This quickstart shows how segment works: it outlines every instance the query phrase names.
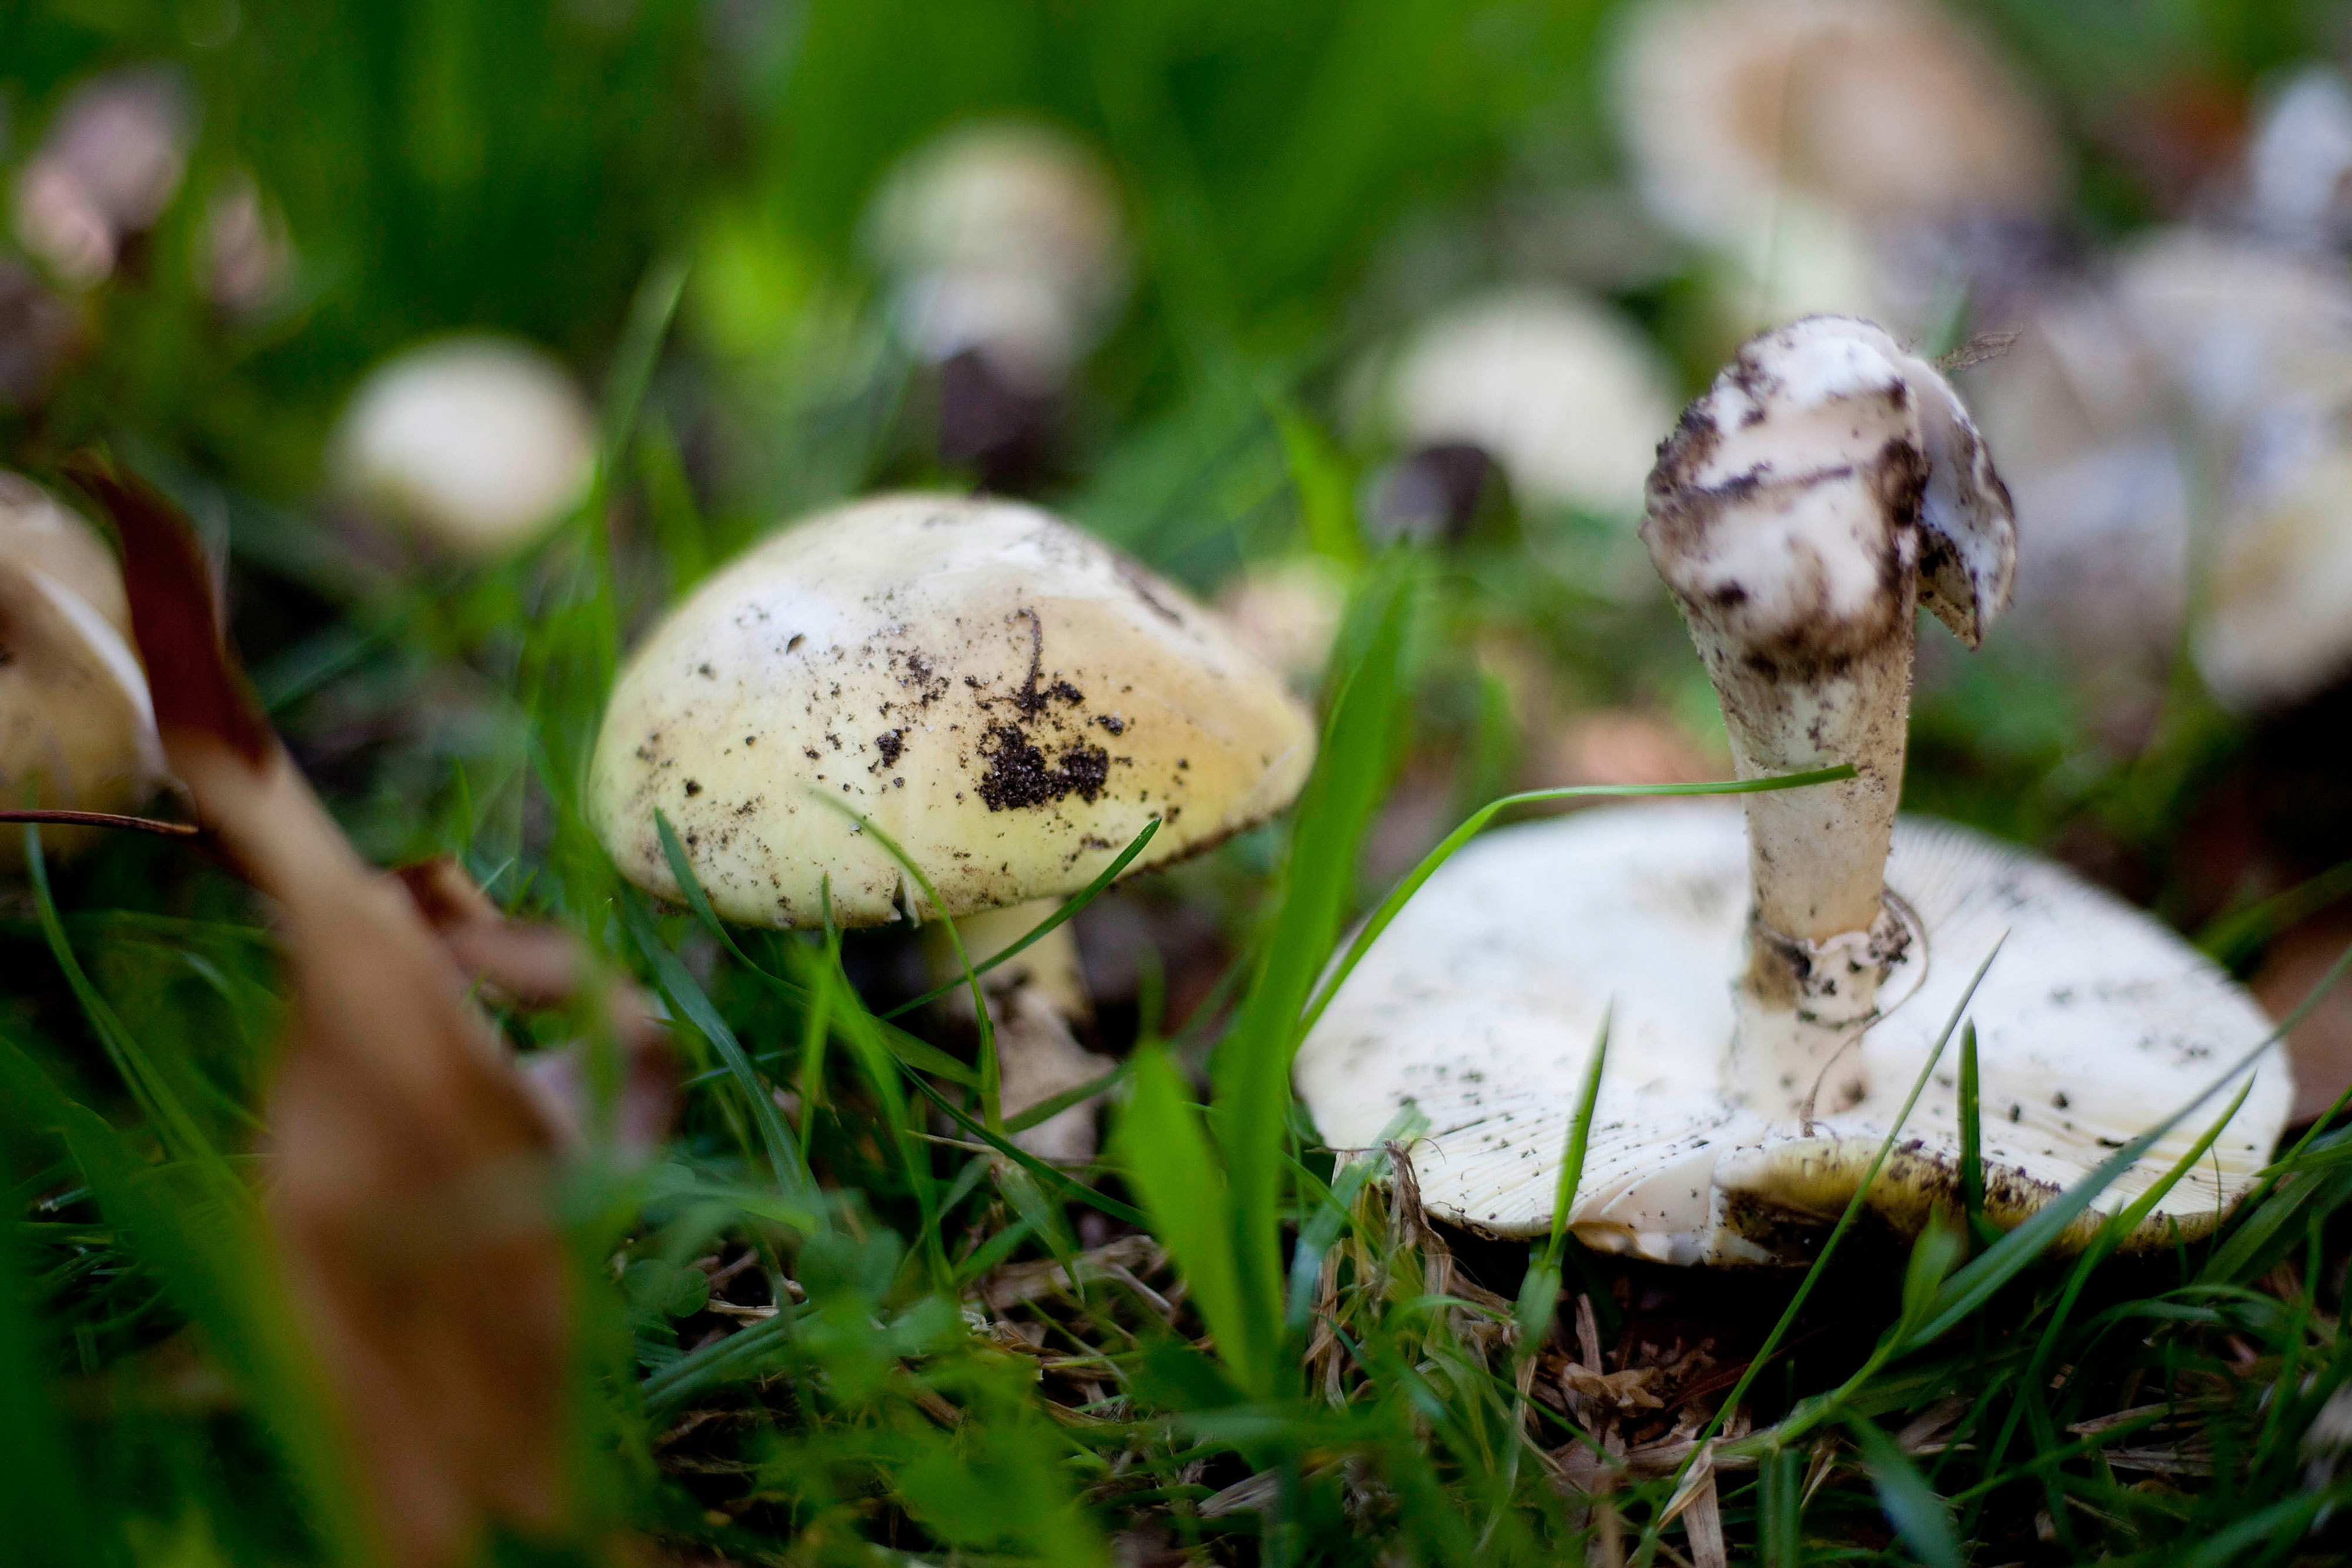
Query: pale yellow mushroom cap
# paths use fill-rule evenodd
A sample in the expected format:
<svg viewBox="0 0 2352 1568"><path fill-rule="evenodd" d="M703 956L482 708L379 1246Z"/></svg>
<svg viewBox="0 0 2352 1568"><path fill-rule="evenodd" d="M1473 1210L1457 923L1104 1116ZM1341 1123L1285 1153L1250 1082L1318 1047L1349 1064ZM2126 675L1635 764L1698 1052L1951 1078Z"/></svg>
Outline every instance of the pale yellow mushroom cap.
<svg viewBox="0 0 2352 1568"><path fill-rule="evenodd" d="M1160 578L1036 507L1003 501L912 493L875 497L814 516L768 539L698 589L638 648L617 681L591 767L591 818L625 877L661 896L677 897L654 820L666 813L717 910L732 920L783 926L817 925L827 882L835 920L846 926L964 914L1080 889L1155 817L1164 821L1137 868L1174 859L1269 817L1297 796L1313 758L1310 716L1212 614ZM871 819L931 880L945 908L933 909L853 813Z"/></svg>
<svg viewBox="0 0 2352 1568"><path fill-rule="evenodd" d="M162 771L148 688L129 639L130 617L119 569L106 548L81 521L37 487L14 475L0 473L0 803L102 811L124 810L140 800ZM89 830L45 828L42 843L51 852L71 848L88 836ZM22 860L22 829L0 829L0 866L15 866Z"/></svg>

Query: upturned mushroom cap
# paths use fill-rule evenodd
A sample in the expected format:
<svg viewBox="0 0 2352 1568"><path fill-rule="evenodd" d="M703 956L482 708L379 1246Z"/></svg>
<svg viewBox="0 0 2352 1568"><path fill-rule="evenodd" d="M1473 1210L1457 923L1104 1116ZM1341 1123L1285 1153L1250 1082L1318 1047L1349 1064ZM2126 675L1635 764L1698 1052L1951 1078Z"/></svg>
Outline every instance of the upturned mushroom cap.
<svg viewBox="0 0 2352 1568"><path fill-rule="evenodd" d="M0 473L0 803L92 810L121 810L137 802L163 774L161 755L145 678L129 640L129 611L119 570L111 555L84 524L39 488L14 475ZM44 847L53 852L82 842L89 830L43 828ZM0 865L16 865L22 858L21 829L0 831Z"/></svg>
<svg viewBox="0 0 2352 1568"><path fill-rule="evenodd" d="M1651 444L1674 414L1669 372L1640 333L1606 308L1559 289L1508 289L1461 303L1430 321L1406 343L1388 375L1390 418L1399 436L1416 445L1466 444L1486 452L1500 465L1523 503L1571 507L1629 517L1638 512Z"/></svg>
<svg viewBox="0 0 2352 1568"><path fill-rule="evenodd" d="M656 810L670 819L717 910L736 921L789 926L820 923L826 884L835 920L849 926L964 914L1080 889L1155 817L1163 822L1137 867L1171 861L1271 816L1297 796L1315 750L1310 717L1211 615L1163 580L1039 509L1013 503L935 495L892 495L821 513L774 536L701 586L646 639L617 681L591 768L591 813L625 876L663 896L677 895L656 834ZM945 906L936 910L844 808L870 819L923 869Z"/></svg>
<svg viewBox="0 0 2352 1568"><path fill-rule="evenodd" d="M436 340L401 352L369 374L342 416L329 450L336 486L414 528L451 555L476 559L497 558L532 541L582 502L594 476L597 443L594 417L575 384L554 360L526 344L491 335L469 335Z"/></svg>
<svg viewBox="0 0 2352 1568"><path fill-rule="evenodd" d="M867 218L867 244L895 281L900 329L916 352L934 361L975 350L1014 382L1034 391L1058 383L1101 331L1126 288L1126 247L1117 189L1097 158L1074 138L1042 125L1013 121L962 126L911 152L887 177Z"/></svg>
<svg viewBox="0 0 2352 1568"><path fill-rule="evenodd" d="M1897 825L1886 878L1915 934L1880 988L1881 1018L1860 1040L1870 1090L1856 1105L1816 1117L1809 1133L1773 1124L1722 1092L1722 1059L1738 1023L1727 977L1738 963L1751 897L1741 813L1736 803L1705 801L1613 807L1496 832L1469 846L1441 869L1373 946L1300 1049L1296 1082L1322 1134L1336 1147L1366 1146L1408 1102L1431 1122L1411 1154L1424 1204L1448 1218L1495 1234L1528 1235L1549 1228L1569 1125L1603 1015L1612 1018L1609 1052L1570 1223L1588 1244L1675 1262L1801 1261L1808 1236L1843 1211L1978 966L2002 944L1967 1011L1978 1030L1988 1215L2015 1224L2138 1134L2188 1103L2272 1027L2254 1003L2215 966L2153 920L2037 857L1948 824L1906 817ZM2147 1247L2210 1231L2268 1159L2293 1096L2286 1061L2274 1050L2256 1067L2251 1092L2206 1158L2163 1199L2130 1243ZM1869 1202L1899 1230L1917 1230L1931 1209L1958 1207L1958 1042L1953 1043L1913 1113ZM2110 1213L2147 1189L2220 1113L2219 1099L2160 1142L2094 1206Z"/></svg>

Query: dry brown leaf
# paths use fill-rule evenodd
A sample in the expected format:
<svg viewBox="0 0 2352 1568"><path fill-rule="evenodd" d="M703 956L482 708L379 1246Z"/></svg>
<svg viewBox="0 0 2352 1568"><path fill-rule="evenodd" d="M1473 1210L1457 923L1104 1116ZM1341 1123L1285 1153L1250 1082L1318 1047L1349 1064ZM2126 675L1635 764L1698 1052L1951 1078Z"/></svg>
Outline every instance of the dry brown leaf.
<svg viewBox="0 0 2352 1568"><path fill-rule="evenodd" d="M626 1156L647 1157L666 1137L675 1114L677 1080L668 1035L646 993L623 977L602 973L577 936L558 926L509 920L452 857L397 867L391 874L460 971L500 1001L530 1010L573 1007L593 991L597 1025L608 1032L621 1069L609 1105L599 1105L591 1055L598 1042L584 1040L534 1052L518 1064L523 1082L568 1145L583 1145L600 1113L608 1118L613 1146Z"/></svg>
<svg viewBox="0 0 2352 1568"><path fill-rule="evenodd" d="M184 517L149 487L82 459L70 471L113 518L125 546L126 584L167 759L186 788L209 844L276 904L293 998L292 1023L268 1106L268 1215L289 1295L327 1389L381 1553L401 1568L438 1568L472 1560L494 1526L548 1538L572 1518L565 1452L573 1319L571 1274L551 1202L557 1134L486 1019L466 999L467 979L408 897L359 858L261 716L227 653L205 563Z"/></svg>

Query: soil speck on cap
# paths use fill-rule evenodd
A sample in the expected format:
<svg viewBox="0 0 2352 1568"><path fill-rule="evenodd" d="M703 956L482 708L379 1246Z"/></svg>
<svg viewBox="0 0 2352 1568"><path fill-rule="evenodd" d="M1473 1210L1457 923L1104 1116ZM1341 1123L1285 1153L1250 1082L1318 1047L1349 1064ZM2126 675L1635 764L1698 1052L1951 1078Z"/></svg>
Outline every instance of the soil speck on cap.
<svg viewBox="0 0 2352 1568"><path fill-rule="evenodd" d="M893 729L882 733L877 737L874 743L879 760L868 771L875 771L896 764L904 748L903 730Z"/></svg>
<svg viewBox="0 0 2352 1568"><path fill-rule="evenodd" d="M684 785L684 791L687 796L691 797L698 795L701 791L702 788L698 781L692 779L687 779Z"/></svg>
<svg viewBox="0 0 2352 1568"><path fill-rule="evenodd" d="M1107 781L1110 758L1102 748L1072 743L1055 764L1014 726L992 725L984 737L982 749L988 767L975 788L992 811L1041 806L1075 793L1089 804L1097 799Z"/></svg>

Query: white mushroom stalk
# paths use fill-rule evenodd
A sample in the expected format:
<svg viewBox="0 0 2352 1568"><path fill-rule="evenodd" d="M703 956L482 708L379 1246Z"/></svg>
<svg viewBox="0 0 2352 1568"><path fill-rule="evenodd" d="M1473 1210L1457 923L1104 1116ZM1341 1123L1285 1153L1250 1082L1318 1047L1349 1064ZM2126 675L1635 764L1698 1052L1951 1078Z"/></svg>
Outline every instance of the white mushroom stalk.
<svg viewBox="0 0 2352 1568"><path fill-rule="evenodd" d="M678 897L655 821L665 813L718 913L731 920L780 926L863 925L1005 912L966 937L977 958L1007 944L1047 912L1007 907L1076 894L1155 820L1160 825L1133 870L1165 863L1265 819L1294 800L1313 759L1314 734L1306 711L1207 610L1136 564L1035 507L943 495L878 497L806 519L759 546L698 589L634 653L611 698L590 771L591 815L625 876L662 897ZM1092 1075L1066 1029L1085 1013L1066 932L991 978L1032 996L997 1009L1007 1115ZM1076 1146L1066 1124L1045 1124L1032 1144L1066 1155ZM922 875L919 882L865 824L880 829Z"/></svg>
<svg viewBox="0 0 2352 1568"><path fill-rule="evenodd" d="M1869 323L1812 318L1750 342L1661 447L1643 534L1717 685L1740 774L1759 777L1852 763L1852 781L1723 801L1624 806L1509 829L1470 845L1429 880L1341 986L1298 1052L1297 1086L1324 1135L1339 1147L1365 1146L1408 1104L1429 1119L1411 1155L1423 1201L1435 1212L1496 1234L1538 1234L1551 1226L1566 1133L1602 1020L1614 1019L1586 1162L1565 1219L1589 1245L1681 1263L1798 1262L1851 1200L1887 1139L1897 1139L1866 1200L1899 1232L1960 1206L1963 1115L1955 1061L1921 1076L1962 1002L1979 1038L1984 1211L1997 1225L2017 1223L2210 1089L2216 1071L2271 1032L2254 1001L2175 934L2057 867L1958 828L1897 818L1916 612L1924 603L1972 645L2008 600L2016 543L2006 496L1966 413L1940 375ZM2210 1230L2267 1161L2293 1095L2284 1056L2270 1051L2204 1158L2158 1201L2126 1245L2158 1246ZM2156 1185L2208 1128L2178 1124L2095 1200L2073 1240Z"/></svg>
<svg viewBox="0 0 2352 1568"><path fill-rule="evenodd" d="M1857 1063L1823 1076L1876 1012L1877 985L1912 935L1882 896L1905 759L1916 610L1923 601L1971 647L2010 597L2016 539L2007 496L1965 411L1942 376L1867 322L1812 317L1748 343L1661 446L1642 535L1689 625L1720 698L1739 776L1758 778L1852 763L1857 777L1845 783L1754 796L1748 800L1756 909L1740 988L1744 1022L1735 1062L1736 1092L1777 1114L1843 1107L1864 1092Z"/></svg>
<svg viewBox="0 0 2352 1568"><path fill-rule="evenodd" d="M164 774L148 686L129 637L129 610L118 567L109 551L82 522L40 489L15 475L0 473L0 807L119 813L140 801ZM45 851L54 854L83 843L91 830L48 826L40 831ZM0 826L0 866L16 865L23 857L23 829Z"/></svg>

